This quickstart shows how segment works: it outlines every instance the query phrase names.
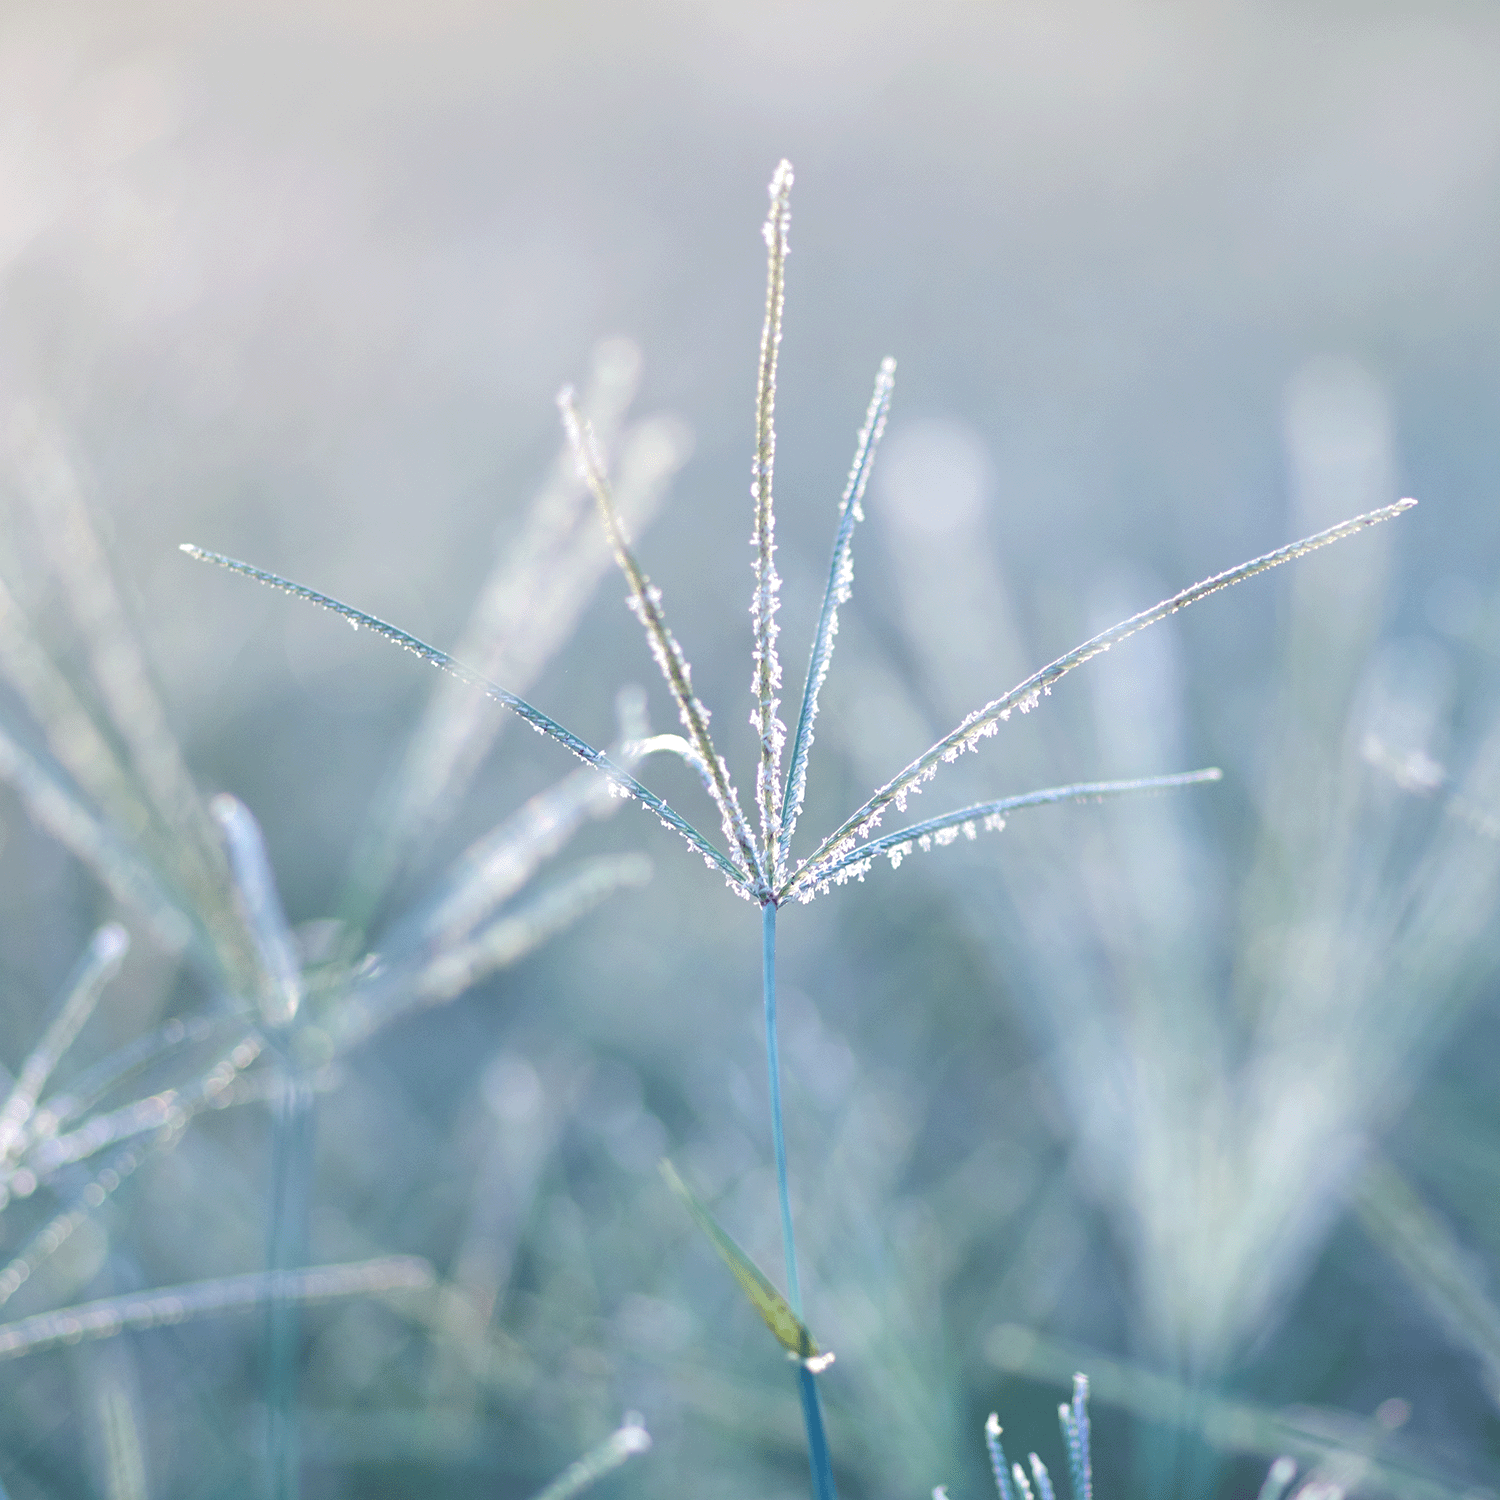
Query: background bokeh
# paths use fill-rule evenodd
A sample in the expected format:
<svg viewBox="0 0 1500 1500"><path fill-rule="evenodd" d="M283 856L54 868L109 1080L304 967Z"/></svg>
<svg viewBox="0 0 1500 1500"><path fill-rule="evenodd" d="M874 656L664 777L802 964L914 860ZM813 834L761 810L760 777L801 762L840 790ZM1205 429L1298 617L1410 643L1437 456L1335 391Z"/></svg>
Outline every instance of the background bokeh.
<svg viewBox="0 0 1500 1500"><path fill-rule="evenodd" d="M1276 1452L1334 1450L1332 1477L1360 1493L1460 1497L1500 1483L1500 1253L1494 709L1500 672L1500 14L1477 3L895 3L144 3L10 3L0 9L0 418L26 405L63 432L194 776L256 813L293 923L325 918L433 678L417 661L316 611L181 557L184 539L261 563L449 646L555 458L557 388L585 378L598 340L626 334L644 358L637 413L675 412L695 444L641 546L742 787L750 778L748 491L767 179L782 155L797 167L776 465L788 697L795 700L852 443L881 356L899 359L896 396L823 709L802 837L818 835L963 715L1096 629L1220 568L1407 493L1419 509L1326 555L1215 598L1095 662L922 794L919 813L1050 783L1223 765L1224 783L1135 804L1021 813L1004 833L878 871L781 919L790 1147L810 1322L840 1359L824 1381L840 1481L851 1496L984 1492L983 1415L1061 1468L1054 1408L1074 1366L1094 1373L1098 1487L1111 1496L1251 1496ZM312 1260L404 1252L493 1295L476 1330L368 1301L308 1313L302 1373L303 1488L307 1496L525 1495L637 1409L656 1447L607 1482L614 1494L805 1494L796 1404L780 1355L655 1174L668 1152L765 1266L778 1264L752 913L653 821L629 810L584 832L564 858L643 850L655 873L504 973L352 1050L318 1101ZM259 1493L260 1321L241 1316L37 1355L1 1368L0 1480L12 1496ZM4 1314L258 1268L267 1254L268 1113L255 1103L205 1119L142 1168ZM14 1071L89 933L114 906L6 793L0 804L0 1060ZM659 730L675 716L612 574L527 696L597 744L611 738L619 686L642 683ZM397 898L409 900L478 833L571 768L554 745L508 729ZM137 929L131 959L69 1068L216 1000ZM20 523L6 526L10 585L66 665L64 605ZM705 827L691 773L655 760L646 779ZM141 1464L120 1466L118 1424L135 1432Z"/></svg>

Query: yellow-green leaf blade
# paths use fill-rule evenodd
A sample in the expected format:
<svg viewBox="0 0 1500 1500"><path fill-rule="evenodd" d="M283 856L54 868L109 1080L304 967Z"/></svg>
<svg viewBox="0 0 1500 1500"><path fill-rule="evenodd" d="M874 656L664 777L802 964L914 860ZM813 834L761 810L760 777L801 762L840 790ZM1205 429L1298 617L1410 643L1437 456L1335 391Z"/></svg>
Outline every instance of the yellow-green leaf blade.
<svg viewBox="0 0 1500 1500"><path fill-rule="evenodd" d="M660 1164L662 1176L710 1241L775 1337L795 1357L805 1361L819 1356L818 1345L806 1326L796 1315L783 1295L717 1220L710 1210L683 1181L669 1161L663 1159Z"/></svg>

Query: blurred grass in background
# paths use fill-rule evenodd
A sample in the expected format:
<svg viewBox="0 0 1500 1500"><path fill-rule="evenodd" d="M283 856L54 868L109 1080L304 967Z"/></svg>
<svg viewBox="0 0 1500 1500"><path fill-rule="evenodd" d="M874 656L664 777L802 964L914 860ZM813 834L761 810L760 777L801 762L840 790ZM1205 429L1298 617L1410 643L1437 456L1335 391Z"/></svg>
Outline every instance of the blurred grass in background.
<svg viewBox="0 0 1500 1500"><path fill-rule="evenodd" d="M783 153L799 170L779 408L784 640L807 639L849 446L880 356L902 369L821 724L808 818L828 825L960 716L1088 632L1210 572L1405 492L1424 503L1402 522L1217 600L1096 662L959 769L958 798L1216 762L1222 786L1138 805L1050 811L786 913L782 931L787 1116L810 1320L840 1361L823 1381L839 1477L849 1495L980 1494L985 1412L1045 1457L1069 1371L1092 1370L1100 1493L1250 1496L1274 1452L1366 1454L1356 1491L1435 1497L1494 1487L1500 1455L1494 882L1500 439L1500 19L1482 5L472 6L10 5L0 17L0 403L40 403L66 435L194 776L256 813L294 925L331 915L356 841L433 682L417 663L323 616L183 561L182 539L255 559L450 645L557 450L553 391L584 374L601 335L628 333L645 353L641 410L679 412L696 446L642 547L740 774L748 765L748 490L765 178ZM762 1264L777 1260L752 930L655 823L628 812L577 841L582 856L646 850L656 875L501 977L354 1050L319 1103L309 1260L424 1255L447 1287L427 1303L350 1301L306 1314L302 1444L306 1495L524 1495L639 1409L656 1448L605 1482L621 1494L793 1495L806 1481L781 1358L654 1174L667 1149ZM38 1354L1 1368L0 1481L18 1495L249 1495L260 1485L261 1322L241 1315ZM139 1170L6 1305L5 1316L263 1266L270 1121L257 1105L207 1116ZM18 1070L78 952L115 907L6 794L0 813L1 1062ZM618 686L647 683L659 728L673 718L612 577L528 696L598 744L611 738ZM397 901L417 898L448 858L568 768L552 746L509 730ZM131 956L65 1066L79 1069L206 998L137 926ZM47 646L73 669L58 584L8 520L6 575ZM653 763L648 780L681 806L691 773ZM457 1284L490 1321L443 1302Z"/></svg>

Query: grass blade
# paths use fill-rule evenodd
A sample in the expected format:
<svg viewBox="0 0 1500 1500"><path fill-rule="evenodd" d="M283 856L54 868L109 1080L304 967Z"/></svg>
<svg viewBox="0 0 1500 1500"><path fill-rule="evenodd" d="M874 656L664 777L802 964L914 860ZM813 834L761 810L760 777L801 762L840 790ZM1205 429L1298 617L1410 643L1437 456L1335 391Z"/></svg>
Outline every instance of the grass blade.
<svg viewBox="0 0 1500 1500"><path fill-rule="evenodd" d="M651 1440L638 1415L630 1413L620 1427L601 1443L572 1464L535 1496L532 1500L570 1500L633 1456L647 1452L651 1445Z"/></svg>
<svg viewBox="0 0 1500 1500"><path fill-rule="evenodd" d="M777 366L782 334L790 212L789 199L794 178L790 162L780 161L770 185L771 207L763 230L768 256L766 310L761 343L757 388L756 446L751 489L754 508L755 588L752 597L754 725L760 742L757 776L757 799L760 816L762 860L765 878L774 885L781 821L780 757L786 730L778 716L781 669L776 650L779 579L774 564L775 532L773 485L775 446L774 414Z"/></svg>
<svg viewBox="0 0 1500 1500"><path fill-rule="evenodd" d="M585 767L528 800L520 809L470 846L451 867L434 892L381 939L382 953L400 955L406 946L421 945L431 950L456 946L522 888L545 862L561 851L585 820L609 818L621 803L606 780ZM634 729L623 724L624 738L609 752L616 763L633 772L645 755L687 746L680 736L640 737L644 724Z"/></svg>
<svg viewBox="0 0 1500 1500"><path fill-rule="evenodd" d="M160 831L152 825L156 814L141 797L113 747L99 729L68 679L38 643L22 608L9 589L0 582L0 670L43 731L52 754L76 783L120 827L139 830L148 838Z"/></svg>
<svg viewBox="0 0 1500 1500"><path fill-rule="evenodd" d="M1140 779L1079 784L1050 788L974 805L909 826L851 850L822 867L805 866L787 886L786 895L805 902L850 878L862 879L876 855L885 853L896 867L915 844L925 852L935 844L942 848L962 835L971 840L980 832L1002 830L1006 813L1022 808L1071 802L1098 801L1109 797L1150 792L1222 780L1222 772L1218 767L1201 770Z"/></svg>
<svg viewBox="0 0 1500 1500"><path fill-rule="evenodd" d="M0 1111L0 1169L15 1159L23 1145L36 1103L51 1074L94 1009L108 981L117 974L129 947L129 936L121 925L112 923L98 929L72 975L54 1015L34 1049L27 1058Z"/></svg>
<svg viewBox="0 0 1500 1500"><path fill-rule="evenodd" d="M178 1324L190 1318L255 1308L276 1297L308 1304L348 1297L426 1290L435 1283L431 1265L413 1256L387 1256L360 1262L322 1266L274 1274L258 1272L113 1297L41 1314L0 1326L0 1359L16 1358L88 1339L108 1338L125 1332Z"/></svg>
<svg viewBox="0 0 1500 1500"><path fill-rule="evenodd" d="M558 397L564 423L584 477L593 493L615 554L631 588L631 606L646 632L651 650L676 702L691 744L709 773L710 789L735 861L740 886L759 895L766 884L757 849L724 761L714 747L708 729L709 713L691 688L691 667L666 624L660 594L643 571L628 542L600 458L587 425L582 420L567 389Z"/></svg>
<svg viewBox="0 0 1500 1500"><path fill-rule="evenodd" d="M522 698L493 683L443 651L382 620L326 595L244 562L185 543L179 549L199 561L211 563L332 611L356 628L365 627L443 671L481 691L525 720L533 729L556 740L579 759L601 772L623 793L635 797L667 826L679 834L711 864L722 870L734 886L745 887L746 880L736 865L663 801L605 755Z"/></svg>
<svg viewBox="0 0 1500 1500"><path fill-rule="evenodd" d="M287 921L260 827L246 806L230 794L218 794L210 802L210 811L223 833L232 878L245 923L255 941L265 979L260 999L263 1017L271 1027L284 1027L294 1019L302 999L302 974L295 943Z"/></svg>
<svg viewBox="0 0 1500 1500"><path fill-rule="evenodd" d="M710 1241L773 1334L787 1351L800 1360L820 1360L820 1351L805 1323L794 1313L788 1301L722 1226L708 1208L684 1182L668 1160L659 1163L663 1178Z"/></svg>
<svg viewBox="0 0 1500 1500"><path fill-rule="evenodd" d="M790 759L777 852L777 881L783 879L789 859L790 844L805 797L807 766L813 740L820 690L828 674L838 627L838 609L851 597L853 580L852 541L854 526L863 518L862 501L889 409L897 364L889 357L882 362L864 424L857 439L856 453L840 506L840 520L814 640Z"/></svg>
<svg viewBox="0 0 1500 1500"><path fill-rule="evenodd" d="M934 777L940 764L953 762L964 751L977 748L979 740L992 734L1013 711L1029 712L1063 675L1134 634L1213 593L1399 515L1417 504L1416 500L1406 499L1351 519L1204 580L1094 636L974 713L880 789L826 838L806 862L814 866L846 852L856 840L875 827L892 803L902 811L908 796Z"/></svg>
<svg viewBox="0 0 1500 1500"><path fill-rule="evenodd" d="M380 971L350 996L326 1024L337 1050L345 1050L410 1010L449 1002L492 973L511 964L569 926L613 892L644 884L650 877L651 863L640 855L604 856L586 862L577 872L482 930L477 937L437 953L414 971L409 964L395 971Z"/></svg>
<svg viewBox="0 0 1500 1500"><path fill-rule="evenodd" d="M195 934L194 924L163 887L155 872L126 847L50 770L27 753L0 728L0 779L12 788L33 821L85 865L122 904L140 913L164 948L170 952L180 952Z"/></svg>
<svg viewBox="0 0 1500 1500"><path fill-rule="evenodd" d="M114 582L107 556L88 514L78 478L60 440L33 411L19 416L12 434L26 498L84 645L89 673L149 801L172 836L169 845L174 876L195 903L232 989L251 991L258 982L252 945L235 911L226 864L214 828L183 761L139 642Z"/></svg>

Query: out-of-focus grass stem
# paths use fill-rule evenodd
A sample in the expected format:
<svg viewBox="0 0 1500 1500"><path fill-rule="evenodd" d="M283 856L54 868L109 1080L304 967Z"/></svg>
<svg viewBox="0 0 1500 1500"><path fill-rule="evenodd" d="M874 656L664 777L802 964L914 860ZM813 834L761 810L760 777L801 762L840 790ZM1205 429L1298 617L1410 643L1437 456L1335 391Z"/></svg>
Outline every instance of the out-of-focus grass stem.
<svg viewBox="0 0 1500 1500"><path fill-rule="evenodd" d="M295 1500L300 1491L300 1461L298 1424L301 1311L298 1301L279 1290L289 1274L300 1269L307 1261L314 1136L314 1089L295 1061L285 1057L278 1062L279 1084L273 1096L271 1187L268 1217L267 1267L273 1289L267 1305L265 1356L267 1493L271 1500Z"/></svg>

